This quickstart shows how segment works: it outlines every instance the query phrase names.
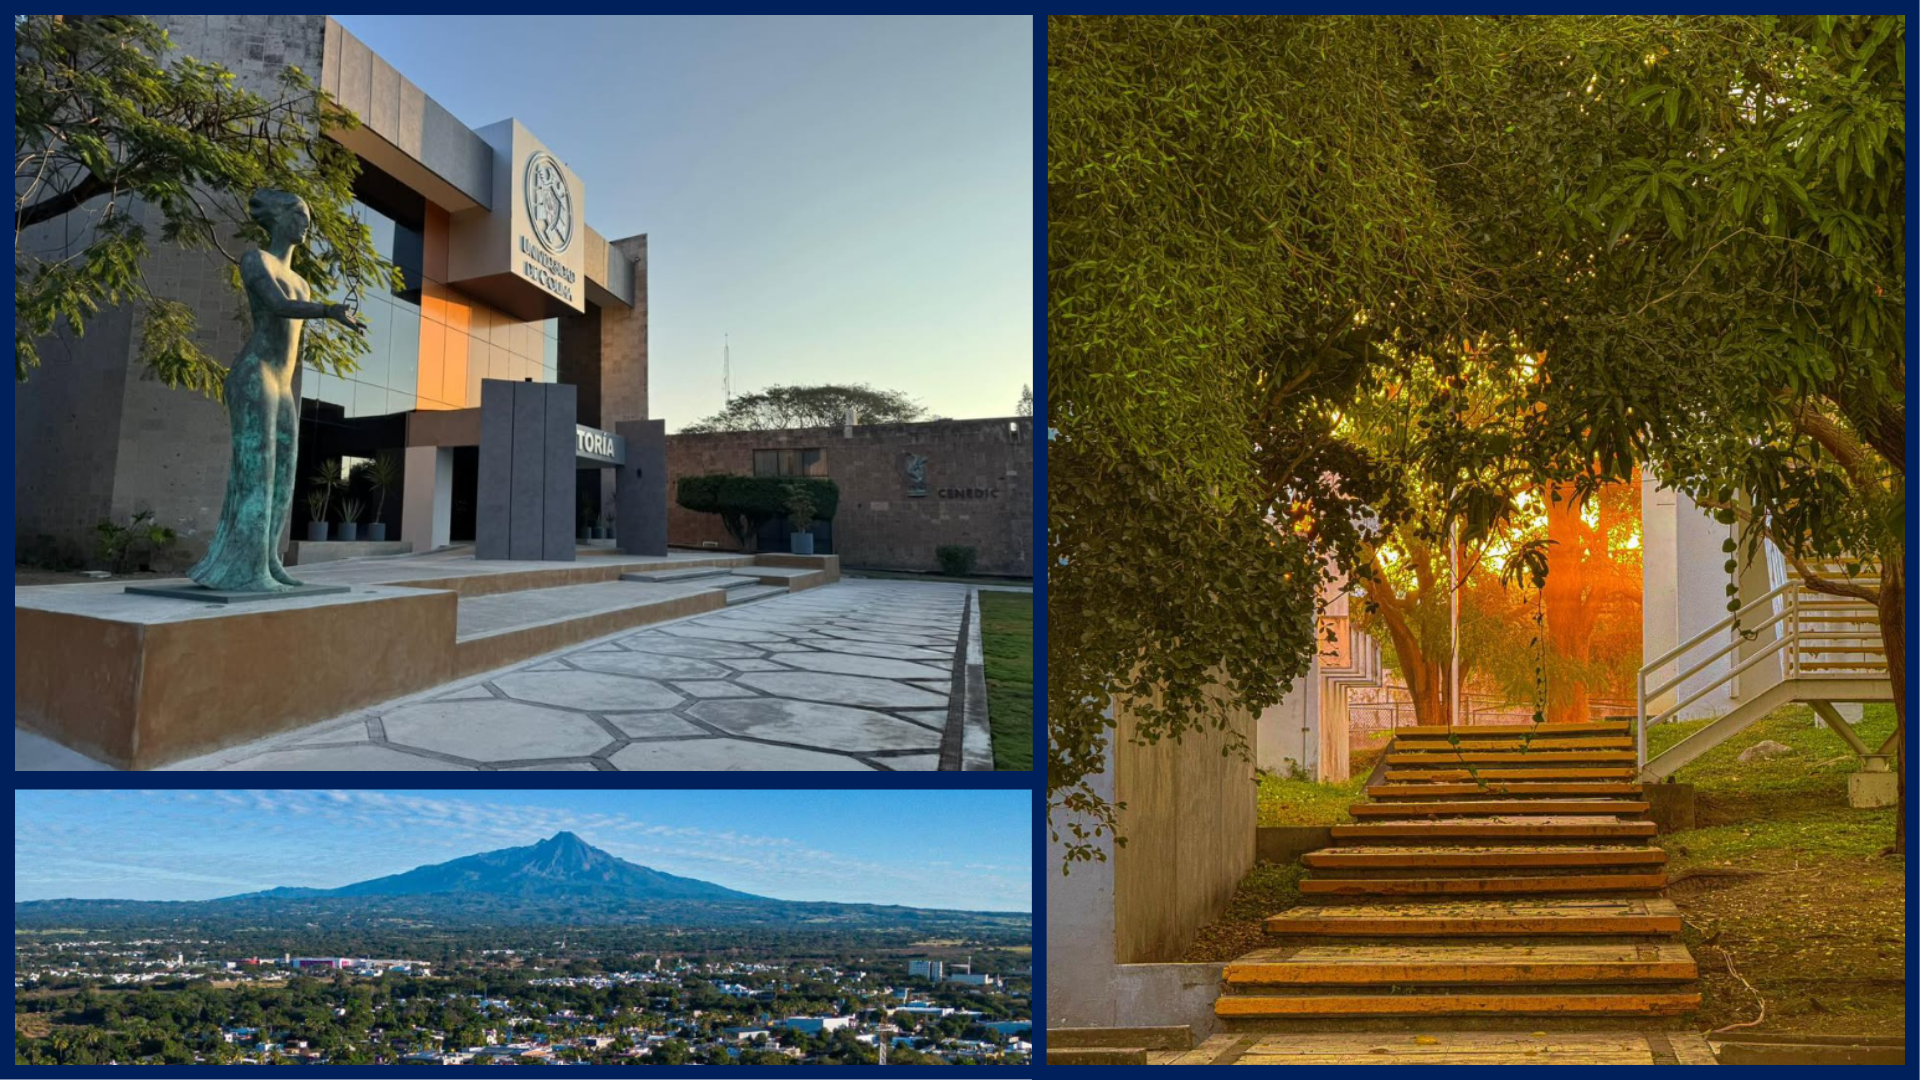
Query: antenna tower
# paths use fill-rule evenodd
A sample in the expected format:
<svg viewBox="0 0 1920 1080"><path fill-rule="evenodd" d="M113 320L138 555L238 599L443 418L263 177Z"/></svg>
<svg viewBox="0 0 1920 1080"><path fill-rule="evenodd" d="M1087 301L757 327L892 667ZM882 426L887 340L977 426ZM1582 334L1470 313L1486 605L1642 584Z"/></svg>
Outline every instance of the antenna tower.
<svg viewBox="0 0 1920 1080"><path fill-rule="evenodd" d="M731 400L730 336L728 334L723 334L723 396L725 404L730 404Z"/></svg>

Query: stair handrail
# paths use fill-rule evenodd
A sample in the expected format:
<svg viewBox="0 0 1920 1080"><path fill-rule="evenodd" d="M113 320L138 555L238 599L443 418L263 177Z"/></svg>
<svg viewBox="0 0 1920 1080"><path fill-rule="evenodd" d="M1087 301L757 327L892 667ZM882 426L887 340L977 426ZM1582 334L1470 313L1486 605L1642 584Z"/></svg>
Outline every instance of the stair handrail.
<svg viewBox="0 0 1920 1080"><path fill-rule="evenodd" d="M1636 754L1639 768L1647 766L1647 732L1650 726L1671 720L1684 708L1735 680L1761 662L1779 653L1783 657L1781 679L1797 678L1802 666L1799 655L1802 639L1828 640L1837 637L1850 641L1855 635L1836 635L1823 627L1810 630L1802 626L1801 597L1820 595L1823 609L1835 607L1826 595L1815 593L1799 580L1790 579L1643 665L1637 676ZM1776 628L1773 639L1750 655L1684 696L1677 695L1678 688L1754 638L1747 635ZM1712 652L1697 658L1651 688L1648 679L1667 664L1674 663L1703 644L1713 643L1723 635ZM1650 718L1648 714L1648 700L1671 690L1676 691L1676 701ZM1769 607L1782 599L1778 609L1753 627L1740 627L1741 620L1763 606ZM1884 649L1881 671L1862 671L1856 677L1884 677ZM1814 621L1821 623L1831 621L1821 616ZM1856 602L1871 611L1863 600ZM1863 647L1862 656L1873 650Z"/></svg>

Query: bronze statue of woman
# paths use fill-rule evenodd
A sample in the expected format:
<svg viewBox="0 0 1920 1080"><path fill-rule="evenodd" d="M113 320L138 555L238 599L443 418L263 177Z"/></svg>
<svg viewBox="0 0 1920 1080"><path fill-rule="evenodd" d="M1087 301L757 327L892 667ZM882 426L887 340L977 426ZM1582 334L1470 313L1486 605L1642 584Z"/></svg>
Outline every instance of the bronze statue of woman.
<svg viewBox="0 0 1920 1080"><path fill-rule="evenodd" d="M291 512L296 455L298 401L292 388L305 319L332 318L359 332L366 326L342 304L313 302L308 284L291 267L294 251L306 239L313 218L302 198L280 190L260 190L249 201L249 215L271 234L266 247L247 252L239 263L251 314L252 334L223 383L231 427L232 459L220 520L206 556L187 572L190 579L209 588L240 592L276 591L301 585L283 568L277 542Z"/></svg>

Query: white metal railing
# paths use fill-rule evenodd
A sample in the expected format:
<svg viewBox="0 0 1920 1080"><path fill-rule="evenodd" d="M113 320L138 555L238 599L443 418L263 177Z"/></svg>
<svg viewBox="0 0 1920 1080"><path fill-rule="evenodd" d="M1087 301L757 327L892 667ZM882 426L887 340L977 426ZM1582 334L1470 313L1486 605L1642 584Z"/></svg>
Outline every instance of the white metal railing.
<svg viewBox="0 0 1920 1080"><path fill-rule="evenodd" d="M1888 675L1876 608L1862 600L1814 592L1796 578L1748 603L1710 627L1643 665L1638 674L1637 755L1641 768L1647 764L1647 731L1651 726L1676 720L1683 710L1776 656L1781 679L1799 678L1884 680ZM1712 670L1732 653L1760 641L1762 634L1770 638L1743 657ZM1672 691L1674 701L1650 715L1649 704ZM1878 586L1878 579L1857 577L1848 580L1869 587ZM1657 672L1671 664L1674 674L1661 678ZM1763 612L1765 617L1750 625L1743 621ZM1682 693L1682 688L1695 679L1702 680Z"/></svg>

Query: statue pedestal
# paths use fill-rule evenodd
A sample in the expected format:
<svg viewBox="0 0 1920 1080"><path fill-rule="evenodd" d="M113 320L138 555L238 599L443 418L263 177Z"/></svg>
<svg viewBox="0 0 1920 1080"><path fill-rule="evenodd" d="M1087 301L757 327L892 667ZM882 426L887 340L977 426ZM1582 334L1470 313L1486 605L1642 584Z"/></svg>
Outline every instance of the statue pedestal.
<svg viewBox="0 0 1920 1080"><path fill-rule="evenodd" d="M218 604L260 603L291 600L314 596L348 593L352 590L348 586L307 584L269 592L246 592L216 589L197 584L180 586L125 586L125 593Z"/></svg>
<svg viewBox="0 0 1920 1080"><path fill-rule="evenodd" d="M454 677L457 598L455 592L385 585L322 586L302 594L237 594L233 603L183 579L129 588L118 582L15 588L15 724L120 768L147 769L274 734L436 685Z"/></svg>

